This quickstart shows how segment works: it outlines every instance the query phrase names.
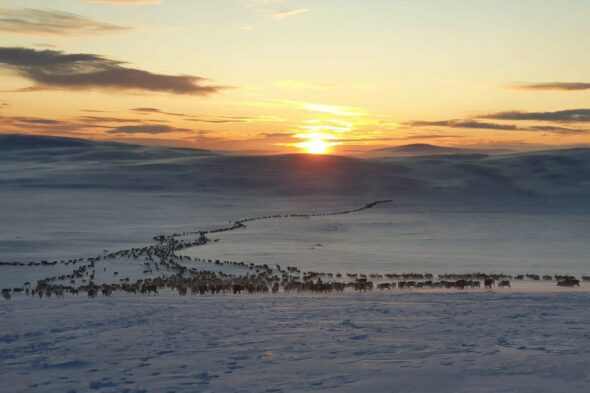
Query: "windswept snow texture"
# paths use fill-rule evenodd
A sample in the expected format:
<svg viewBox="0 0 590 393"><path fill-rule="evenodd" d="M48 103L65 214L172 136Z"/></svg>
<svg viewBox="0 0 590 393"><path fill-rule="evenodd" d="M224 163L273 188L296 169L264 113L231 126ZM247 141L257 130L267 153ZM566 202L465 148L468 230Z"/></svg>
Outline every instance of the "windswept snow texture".
<svg viewBox="0 0 590 393"><path fill-rule="evenodd" d="M513 392L588 392L590 349L590 294L411 294L375 293L370 294L267 296L213 296L181 298L171 294L154 297L125 297L89 299L72 297L46 301L23 299L0 303L0 392L283 392L307 391L336 392Z"/></svg>

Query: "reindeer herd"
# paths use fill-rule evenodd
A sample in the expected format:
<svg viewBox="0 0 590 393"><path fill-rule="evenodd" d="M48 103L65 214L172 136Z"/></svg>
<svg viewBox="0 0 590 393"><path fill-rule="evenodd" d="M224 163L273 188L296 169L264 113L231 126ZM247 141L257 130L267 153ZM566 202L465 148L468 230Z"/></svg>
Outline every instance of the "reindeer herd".
<svg viewBox="0 0 590 393"><path fill-rule="evenodd" d="M521 281L529 278L499 274L474 273L470 274L440 274L436 276L428 273L380 274L301 272L298 268L289 266L284 269L279 265L274 266L249 264L242 262L207 260L170 254L164 246L155 248L135 249L130 253L122 253L130 258L138 259L142 256L148 261L143 264L149 268L144 273L162 272L159 276L134 280L127 278L120 278L114 283L96 284L94 280L98 264L105 260L120 257L121 253L113 253L88 259L69 274L50 277L37 281L34 285L27 281L20 287L2 289L2 297L8 301L15 295L24 295L42 298L59 297L82 294L92 298L99 296L111 296L116 294L159 295L163 290L175 292L180 296L232 293L236 294L319 293L342 293L346 291L367 292L375 290L382 291L400 290L405 291L437 289L464 291L474 289L487 289L511 287L511 280ZM205 262L215 266L234 266L247 272L239 274L191 267L196 262L201 263ZM549 277L560 287L580 287L580 281L574 277L557 275ZM153 255L167 256L156 260ZM590 277L582 276L583 281L590 281ZM72 260L64 263L77 263L81 260ZM209 241L201 237L198 243ZM118 277L118 272L114 271L112 277ZM150 254L154 250L159 254ZM544 281L550 281L546 275Z"/></svg>
<svg viewBox="0 0 590 393"><path fill-rule="evenodd" d="M163 290L172 291L181 296L230 293L234 294L295 293L341 293L345 291L367 292L376 291L440 289L459 290L503 288L511 287L511 280L554 281L561 287L580 287L580 280L572 276L554 275L515 275L475 273L469 274L439 274L435 276L429 273L379 274L304 272L296 267L288 266L284 269L278 264L273 267L251 263L195 258L177 253L187 248L203 246L213 241L207 235L244 228L246 222L276 218L305 217L347 214L364 210L389 201L376 201L354 210L306 215L283 215L263 216L239 220L226 227L203 231L175 233L171 235L160 235L153 238L154 244L143 247L103 253L94 257L52 261L0 262L0 269L4 266L32 268L62 265L75 267L70 273L44 278L33 284L25 282L19 287L3 288L1 292L3 299L10 300L15 294L42 298L83 295L93 298L118 294L158 295ZM103 261L124 259L143 265L143 273L149 277L133 280L128 277L121 278L119 271L113 271L110 283L97 284L97 270ZM208 270L196 265L210 264ZM590 281L590 276L582 276L582 281ZM102 267L104 273L108 268Z"/></svg>

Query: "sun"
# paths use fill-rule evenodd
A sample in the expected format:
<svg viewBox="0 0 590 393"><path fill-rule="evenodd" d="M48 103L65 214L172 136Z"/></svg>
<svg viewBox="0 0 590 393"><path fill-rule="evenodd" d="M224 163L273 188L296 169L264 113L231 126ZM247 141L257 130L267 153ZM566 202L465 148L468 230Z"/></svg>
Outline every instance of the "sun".
<svg viewBox="0 0 590 393"><path fill-rule="evenodd" d="M322 154L326 154L329 146L329 144L320 138L313 138L299 145L305 149L308 154L313 154L317 155Z"/></svg>
<svg viewBox="0 0 590 393"><path fill-rule="evenodd" d="M330 154L333 147L339 144L334 137L328 134L322 133L300 133L293 136L298 139L302 139L304 141L290 145L301 149L305 154L316 155Z"/></svg>
<svg viewBox="0 0 590 393"><path fill-rule="evenodd" d="M305 151L308 154L326 154L330 146L333 146L328 142L327 142L322 138L315 136L310 138L304 142L299 143L295 146Z"/></svg>

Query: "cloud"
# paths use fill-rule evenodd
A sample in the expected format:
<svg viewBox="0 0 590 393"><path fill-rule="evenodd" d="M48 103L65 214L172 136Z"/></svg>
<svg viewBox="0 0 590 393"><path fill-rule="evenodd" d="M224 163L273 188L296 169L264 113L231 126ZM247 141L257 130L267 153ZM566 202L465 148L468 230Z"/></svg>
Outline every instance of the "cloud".
<svg viewBox="0 0 590 393"><path fill-rule="evenodd" d="M66 133L69 135L75 134L81 131L81 126L72 122L45 118L11 116L0 116L0 123L3 125L2 132L6 132L29 133L33 132L38 133Z"/></svg>
<svg viewBox="0 0 590 393"><path fill-rule="evenodd" d="M243 101L242 104L252 106L268 108L285 108L301 110L313 112L326 113L339 116L354 117L363 117L367 115L367 111L364 109L356 107L350 107L330 105L307 102L281 99L271 99L273 100L259 101Z"/></svg>
<svg viewBox="0 0 590 393"><path fill-rule="evenodd" d="M590 109L573 109L571 110L567 110L548 112L529 112L511 111L501 112L478 116L481 118L501 120L524 121L548 121L568 123L585 122L590 122Z"/></svg>
<svg viewBox="0 0 590 393"><path fill-rule="evenodd" d="M188 132L192 133L192 130L183 128L174 127L163 124L164 120L152 119L148 122L144 122L142 119L92 116L82 116L74 118L57 119L38 117L6 116L0 116L0 122L3 126L2 132L12 132L28 134L30 133L69 136L91 135L97 137L108 135L143 134L159 134L177 132Z"/></svg>
<svg viewBox="0 0 590 393"><path fill-rule="evenodd" d="M588 133L588 130L576 129L563 127L551 126L533 126L528 128L530 129L528 130L534 131L549 132L553 133L574 134L583 134Z"/></svg>
<svg viewBox="0 0 590 393"><path fill-rule="evenodd" d="M85 123L85 124L90 123L94 124L109 123L136 123L143 122L143 119L131 118L124 118L101 116L81 116L77 118ZM155 123L164 123L164 120L154 119L150 119L150 122ZM104 127L107 128L109 127Z"/></svg>
<svg viewBox="0 0 590 393"><path fill-rule="evenodd" d="M297 134L290 132L272 132L268 133L263 133L257 134L260 136L266 139L281 139L281 140L294 138L293 137Z"/></svg>
<svg viewBox="0 0 590 393"><path fill-rule="evenodd" d="M131 111L147 113L163 113L160 109L156 108L146 107L138 107L140 108L135 108L131 109Z"/></svg>
<svg viewBox="0 0 590 393"><path fill-rule="evenodd" d="M183 117L185 121L211 123L237 123L260 122L279 122L283 120L275 116L213 116L215 115L207 116L197 116L188 114L171 112L164 111L160 109L151 107L141 107L130 109L131 111L148 115L153 114L160 114L177 117Z"/></svg>
<svg viewBox="0 0 590 393"><path fill-rule="evenodd" d="M283 121L279 118L274 116L209 116L205 117L191 116L193 117L188 117L184 120L195 122L214 123L249 123L272 122L279 122Z"/></svg>
<svg viewBox="0 0 590 393"><path fill-rule="evenodd" d="M518 127L515 125L509 125L493 123L474 121L476 120L446 120L444 121L413 121L406 123L412 127L424 127L435 126L439 127L460 128L482 129L501 130L518 130Z"/></svg>
<svg viewBox="0 0 590 393"><path fill-rule="evenodd" d="M155 114L160 114L177 117L181 117L186 118L183 120L199 122L224 123L229 122L234 122L232 121L227 121L221 117L220 119L214 118L209 118L209 119L182 113L169 112L161 110L162 109L151 107L139 107L130 109L130 111L148 115Z"/></svg>
<svg viewBox="0 0 590 393"><path fill-rule="evenodd" d="M297 15L308 12L311 10L308 8L292 8L290 9L289 9L278 11L273 14L273 17L277 19L283 19Z"/></svg>
<svg viewBox="0 0 590 393"><path fill-rule="evenodd" d="M12 118L15 122L20 123L38 125L56 125L61 123L60 121L52 119L39 118L25 117L15 117L13 118Z"/></svg>
<svg viewBox="0 0 590 393"><path fill-rule="evenodd" d="M97 21L90 18L67 12L26 8L0 8L0 31L7 33L22 34L60 35L65 36L79 34L92 35L117 32L129 30L129 28Z"/></svg>
<svg viewBox="0 0 590 393"><path fill-rule="evenodd" d="M467 120L456 120L434 121L412 121L405 124L411 127L438 127L457 128L478 129L482 129L506 131L518 131L541 132L568 134L583 134L588 132L587 130L554 126L543 125L531 126L520 126L509 124L502 124L483 122L469 119ZM514 119L506 119L502 118L501 120L516 120ZM528 119L532 121L536 119Z"/></svg>
<svg viewBox="0 0 590 393"><path fill-rule="evenodd" d="M0 63L25 78L36 84L20 91L30 91L52 89L87 90L97 89L163 92L172 94L205 96L217 93L229 87L201 85L206 79L197 76L183 75L164 75L127 67L124 62L113 60L96 54L67 54L63 52L54 50L38 50L16 47L0 47Z"/></svg>
<svg viewBox="0 0 590 393"><path fill-rule="evenodd" d="M437 139L458 138L462 138L466 137L462 135L440 134L422 134L418 135L411 135L400 137L394 138L390 139L401 140L424 139Z"/></svg>
<svg viewBox="0 0 590 393"><path fill-rule="evenodd" d="M580 82L550 82L548 83L522 84L513 86L511 87L520 90L537 90L544 91L542 90L559 91L571 91L590 90L590 83Z"/></svg>
<svg viewBox="0 0 590 393"><path fill-rule="evenodd" d="M173 127L166 125L132 125L130 126L123 126L117 127L111 130L107 131L107 133L112 134L160 134L183 131L191 131L187 129Z"/></svg>
<svg viewBox="0 0 590 393"><path fill-rule="evenodd" d="M162 114L171 116L184 117L189 117L191 116L186 114L180 113L168 112L160 110L161 109L150 107L141 107L137 108L130 109L131 111L145 114Z"/></svg>

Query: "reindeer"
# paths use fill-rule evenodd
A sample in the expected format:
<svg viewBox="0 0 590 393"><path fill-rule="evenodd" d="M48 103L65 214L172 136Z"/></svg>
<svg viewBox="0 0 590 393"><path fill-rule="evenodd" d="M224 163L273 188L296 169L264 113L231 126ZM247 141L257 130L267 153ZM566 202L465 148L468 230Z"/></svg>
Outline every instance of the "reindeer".
<svg viewBox="0 0 590 393"><path fill-rule="evenodd" d="M572 278L567 278L569 279L562 280L557 282L557 286L564 287L573 287L575 286L580 287L580 282L578 279Z"/></svg>
<svg viewBox="0 0 590 393"><path fill-rule="evenodd" d="M509 280L501 280L498 285L499 288L508 287L512 288L511 287L511 284Z"/></svg>
<svg viewBox="0 0 590 393"><path fill-rule="evenodd" d="M141 294L146 294L149 296L151 292L152 293L155 295L159 295L157 285L153 284L144 283L141 288L140 291Z"/></svg>

